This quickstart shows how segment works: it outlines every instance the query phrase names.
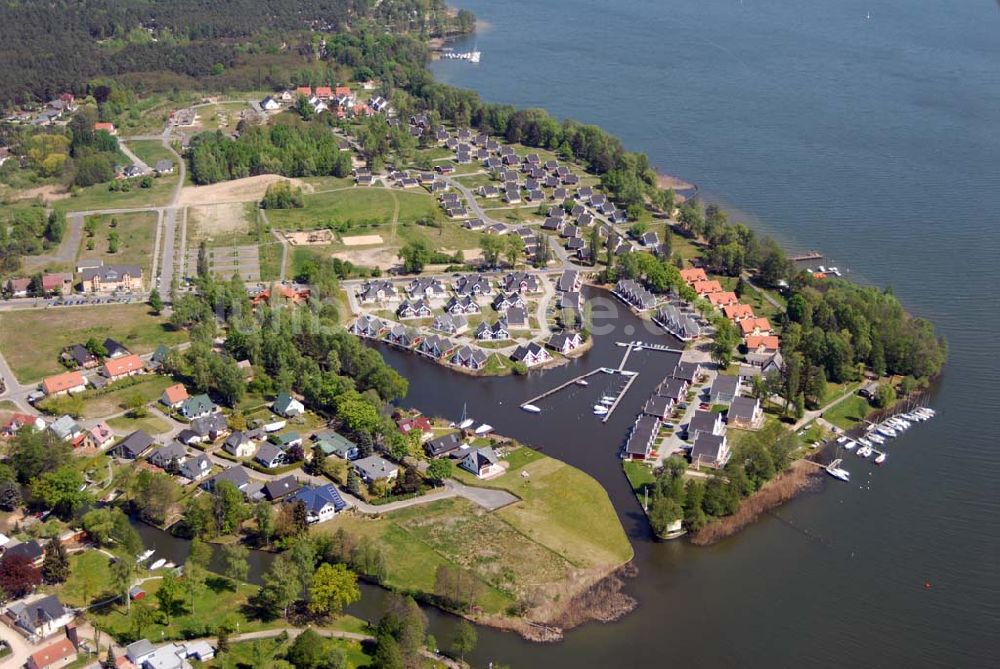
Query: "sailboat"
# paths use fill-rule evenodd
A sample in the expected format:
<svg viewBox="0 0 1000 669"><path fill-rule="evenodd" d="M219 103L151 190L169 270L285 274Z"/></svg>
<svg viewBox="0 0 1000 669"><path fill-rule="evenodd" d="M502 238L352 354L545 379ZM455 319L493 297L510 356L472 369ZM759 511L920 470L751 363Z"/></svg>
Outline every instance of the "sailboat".
<svg viewBox="0 0 1000 669"><path fill-rule="evenodd" d="M846 470L840 467L842 461L840 458L833 461L825 468L828 474L837 479L843 481L850 481L850 473Z"/></svg>
<svg viewBox="0 0 1000 669"><path fill-rule="evenodd" d="M457 425L458 428L463 430L468 428L474 423L474 419L467 417L467 405L463 403L463 410L460 422Z"/></svg>

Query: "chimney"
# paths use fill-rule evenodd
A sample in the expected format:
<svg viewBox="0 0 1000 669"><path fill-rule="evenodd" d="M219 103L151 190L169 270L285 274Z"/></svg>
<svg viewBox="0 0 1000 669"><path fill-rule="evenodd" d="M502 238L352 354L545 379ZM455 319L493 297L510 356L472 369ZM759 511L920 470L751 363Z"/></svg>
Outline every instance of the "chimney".
<svg viewBox="0 0 1000 669"><path fill-rule="evenodd" d="M78 633L78 629L74 623L70 623L65 626L65 632L67 637L72 643L74 647L79 648L80 644Z"/></svg>

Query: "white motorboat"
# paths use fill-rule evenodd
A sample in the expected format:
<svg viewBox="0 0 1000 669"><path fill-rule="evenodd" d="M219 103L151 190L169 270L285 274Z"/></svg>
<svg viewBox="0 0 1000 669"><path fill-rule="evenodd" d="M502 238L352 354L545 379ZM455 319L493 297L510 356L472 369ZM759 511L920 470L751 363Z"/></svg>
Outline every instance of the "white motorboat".
<svg viewBox="0 0 1000 669"><path fill-rule="evenodd" d="M474 433L477 435L482 435L490 432L494 429L491 425L487 424L483 424L475 429Z"/></svg>
<svg viewBox="0 0 1000 669"><path fill-rule="evenodd" d="M845 482L850 480L850 473L846 470L840 467L842 460L836 459L825 468L828 474L837 479Z"/></svg>
<svg viewBox="0 0 1000 669"><path fill-rule="evenodd" d="M531 413L541 413L542 409L537 406L532 404L525 404L521 406L522 409Z"/></svg>
<svg viewBox="0 0 1000 669"><path fill-rule="evenodd" d="M637 376L638 372L626 370L622 370L620 373L625 376Z"/></svg>
<svg viewBox="0 0 1000 669"><path fill-rule="evenodd" d="M593 406L593 413L596 415L605 415L608 413L608 409L606 407L598 405Z"/></svg>
<svg viewBox="0 0 1000 669"><path fill-rule="evenodd" d="M642 351L644 346L640 343L636 343L633 347L633 351Z"/></svg>
<svg viewBox="0 0 1000 669"><path fill-rule="evenodd" d="M856 451L856 453L859 457L866 458L870 456L873 451L871 447L867 447L863 446Z"/></svg>
<svg viewBox="0 0 1000 669"><path fill-rule="evenodd" d="M601 401L611 401L613 402L616 398L617 397L613 396L603 395L601 399L603 400Z"/></svg>
<svg viewBox="0 0 1000 669"><path fill-rule="evenodd" d="M159 569L165 565L168 560L161 558L152 563L149 567L149 570L152 571Z"/></svg>
<svg viewBox="0 0 1000 669"><path fill-rule="evenodd" d="M578 385L583 386L588 386L589 384L587 380L585 379L577 379L575 383Z"/></svg>
<svg viewBox="0 0 1000 669"><path fill-rule="evenodd" d="M897 433L891 426L884 424L877 426L876 430L881 434L885 436L891 438L895 438L897 435Z"/></svg>
<svg viewBox="0 0 1000 669"><path fill-rule="evenodd" d="M886 441L885 437L882 436L873 431L867 435L867 439L872 442L876 444L884 444Z"/></svg>
<svg viewBox="0 0 1000 669"><path fill-rule="evenodd" d="M156 551L151 549L146 551L137 557L137 563L141 563L150 558Z"/></svg>
<svg viewBox="0 0 1000 669"><path fill-rule="evenodd" d="M848 439L843 445L846 450L852 450L859 444L853 440L852 440Z"/></svg>
<svg viewBox="0 0 1000 669"><path fill-rule="evenodd" d="M609 407L615 403L614 399L607 398L603 398L600 400L600 404L605 405L603 406Z"/></svg>
<svg viewBox="0 0 1000 669"><path fill-rule="evenodd" d="M862 437L857 440L857 443L863 446L866 446L871 447L872 443L867 439L863 437Z"/></svg>
<svg viewBox="0 0 1000 669"><path fill-rule="evenodd" d="M882 465L886 460L887 456L886 452L879 452L874 461L876 465Z"/></svg>

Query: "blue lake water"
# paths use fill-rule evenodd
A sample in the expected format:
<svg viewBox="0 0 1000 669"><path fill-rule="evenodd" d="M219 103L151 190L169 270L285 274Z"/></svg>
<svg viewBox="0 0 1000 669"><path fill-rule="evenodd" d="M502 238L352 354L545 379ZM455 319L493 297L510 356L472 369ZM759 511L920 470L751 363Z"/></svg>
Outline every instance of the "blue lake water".
<svg viewBox="0 0 1000 669"><path fill-rule="evenodd" d="M545 108L555 115L598 124L620 136L630 149L645 151L659 168L698 184L704 197L726 204L741 218L796 250L817 248L855 280L891 287L911 311L934 321L950 342L950 362L931 402L941 415L893 442L889 464L875 472L867 463L847 461L856 481L801 497L747 531L710 549L651 543L635 524L612 457L566 456L607 485L634 539L640 576L628 586L640 603L638 610L615 625L589 625L556 645L534 646L507 634L481 630L476 665L492 660L515 666L660 666L679 662L704 666L768 666L801 663L813 666L995 666L1000 638L1000 457L993 425L998 409L1000 302L996 295L1000 246L1000 9L991 1L894 0L823 3L800 0L622 0L458 1L485 22L478 33L453 45L483 51L481 64L443 61L432 66L438 80L477 90L485 100ZM443 380L426 365L403 361L397 354L388 356L414 380L410 403L440 412L460 394L427 392ZM485 416L497 399L492 383L480 392L462 381L471 411ZM505 410L493 425L530 438L533 428ZM596 431L579 449L603 448L623 436Z"/></svg>

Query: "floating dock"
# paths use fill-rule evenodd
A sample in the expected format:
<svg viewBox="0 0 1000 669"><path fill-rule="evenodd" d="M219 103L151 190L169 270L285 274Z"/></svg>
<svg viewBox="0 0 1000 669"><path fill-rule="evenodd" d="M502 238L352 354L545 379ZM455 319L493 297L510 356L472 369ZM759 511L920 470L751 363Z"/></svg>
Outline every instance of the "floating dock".
<svg viewBox="0 0 1000 669"><path fill-rule="evenodd" d="M538 401L550 396L562 390L571 385L575 384L580 380L585 379L593 375L603 372L603 368L600 368L573 378L564 383L557 386L549 390L522 403L519 407L523 408L527 405L535 405Z"/></svg>
<svg viewBox="0 0 1000 669"><path fill-rule="evenodd" d="M820 251L813 250L803 254L799 255L790 257L789 260L793 262L802 262L816 260L821 260L825 257Z"/></svg>
<svg viewBox="0 0 1000 669"><path fill-rule="evenodd" d="M632 373L628 378L624 386L618 394L612 405L608 407L608 411L602 419L602 423L606 423L611 417L618 405L638 376L638 373Z"/></svg>

